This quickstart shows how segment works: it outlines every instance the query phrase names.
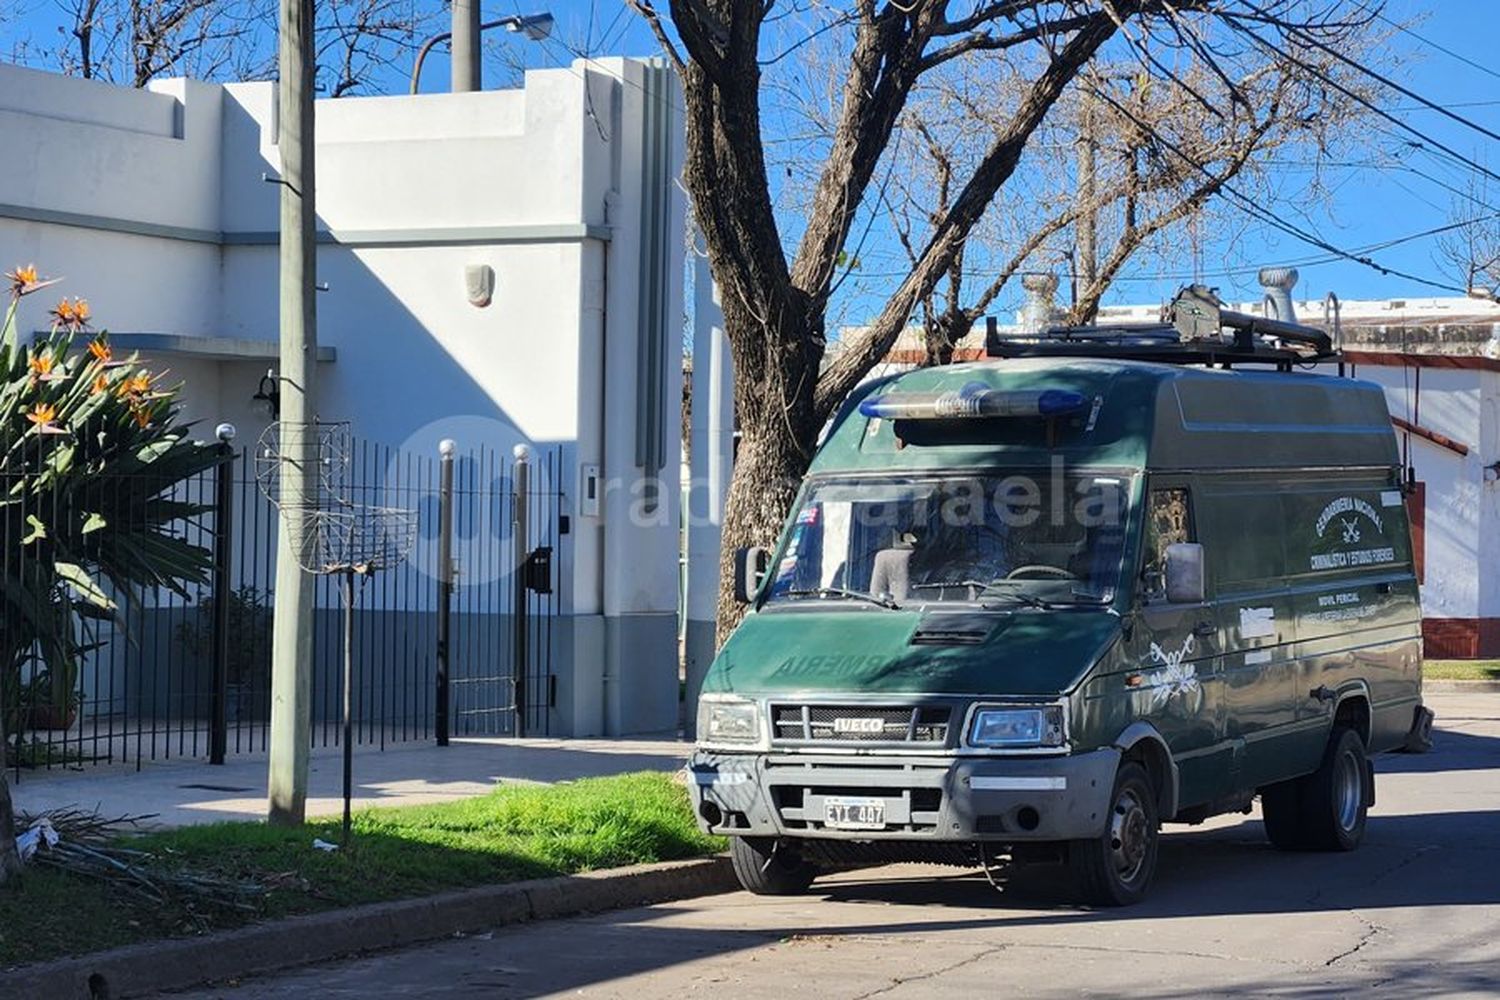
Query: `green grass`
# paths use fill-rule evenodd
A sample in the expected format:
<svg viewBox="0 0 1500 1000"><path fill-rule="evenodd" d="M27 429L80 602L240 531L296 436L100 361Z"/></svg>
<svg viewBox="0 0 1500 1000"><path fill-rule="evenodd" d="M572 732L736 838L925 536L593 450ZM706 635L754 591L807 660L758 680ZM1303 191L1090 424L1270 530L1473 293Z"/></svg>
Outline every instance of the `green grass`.
<svg viewBox="0 0 1500 1000"><path fill-rule="evenodd" d="M127 846L151 852L162 866L271 885L255 914L193 911L183 906L158 907L140 902L123 891L68 874L30 868L19 893L0 891L0 967L111 947L135 941L237 925L252 920L434 893L439 891L701 855L723 848L719 841L699 833L692 819L684 789L665 774L642 773L549 786L506 787L477 798L429 806L364 810L355 815L353 843L348 849L325 853L311 848L314 837L338 842L339 822L317 821L292 830L242 822L190 827L124 839Z"/></svg>
<svg viewBox="0 0 1500 1000"><path fill-rule="evenodd" d="M1500 680L1500 660L1439 660L1427 659L1423 665L1423 676L1428 679L1451 680Z"/></svg>

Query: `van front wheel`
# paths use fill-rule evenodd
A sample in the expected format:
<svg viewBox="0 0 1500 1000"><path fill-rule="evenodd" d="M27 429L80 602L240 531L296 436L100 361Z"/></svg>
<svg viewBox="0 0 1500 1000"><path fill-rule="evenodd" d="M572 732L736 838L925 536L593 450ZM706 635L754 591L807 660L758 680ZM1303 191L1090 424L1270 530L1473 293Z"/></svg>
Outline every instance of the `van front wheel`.
<svg viewBox="0 0 1500 1000"><path fill-rule="evenodd" d="M1118 770L1112 794L1110 814L1103 834L1096 838L1068 842L1068 859L1077 890L1085 902L1101 906L1122 906L1134 904L1144 899L1155 871L1160 827L1156 792L1144 767L1136 761L1125 761Z"/></svg>
<svg viewBox="0 0 1500 1000"><path fill-rule="evenodd" d="M1301 778L1266 787L1261 792L1263 820L1267 835L1274 846L1282 850L1321 851L1349 851L1359 846L1366 824L1368 803L1365 791L1369 766L1364 742L1355 730L1340 726L1333 731L1318 770Z"/></svg>
<svg viewBox="0 0 1500 1000"><path fill-rule="evenodd" d="M817 869L802 858L796 850L769 838L731 837L730 842L730 858L735 875L744 889L756 895L795 895L807 890L817 874Z"/></svg>

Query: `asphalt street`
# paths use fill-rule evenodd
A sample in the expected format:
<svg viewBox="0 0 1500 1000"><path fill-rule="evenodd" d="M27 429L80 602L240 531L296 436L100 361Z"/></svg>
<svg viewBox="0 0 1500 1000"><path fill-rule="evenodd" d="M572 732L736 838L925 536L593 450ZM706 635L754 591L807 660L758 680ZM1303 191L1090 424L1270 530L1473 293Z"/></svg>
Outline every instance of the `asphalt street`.
<svg viewBox="0 0 1500 1000"><path fill-rule="evenodd" d="M1440 720L1433 754L1379 758L1378 797L1361 850L1343 855L1281 854L1266 845L1258 815L1223 817L1197 828L1167 826L1157 884L1147 903L1125 910L1089 911L1040 894L999 893L972 871L901 866L829 877L803 898L769 899L738 893L504 930L197 991L193 997L527 997L531 996L777 998L1130 996L1168 998L1232 995L1291 997L1376 996L1489 997L1500 995L1500 694L1433 694L1427 698Z"/></svg>

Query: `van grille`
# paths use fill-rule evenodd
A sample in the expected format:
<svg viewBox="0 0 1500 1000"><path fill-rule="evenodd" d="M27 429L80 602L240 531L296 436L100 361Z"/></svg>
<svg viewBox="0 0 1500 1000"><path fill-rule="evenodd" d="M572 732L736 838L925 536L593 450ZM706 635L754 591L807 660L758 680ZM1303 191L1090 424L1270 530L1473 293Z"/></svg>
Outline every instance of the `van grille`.
<svg viewBox="0 0 1500 1000"><path fill-rule="evenodd" d="M900 706L771 704L773 737L777 742L878 743L895 743L942 746L947 743L952 711L951 706Z"/></svg>

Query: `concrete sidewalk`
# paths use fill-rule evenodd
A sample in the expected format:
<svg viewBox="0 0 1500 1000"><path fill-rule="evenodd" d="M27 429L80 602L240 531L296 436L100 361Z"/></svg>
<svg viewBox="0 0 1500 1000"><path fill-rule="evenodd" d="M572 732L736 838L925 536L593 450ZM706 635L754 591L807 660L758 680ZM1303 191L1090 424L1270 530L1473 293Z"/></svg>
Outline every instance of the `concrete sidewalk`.
<svg viewBox="0 0 1500 1000"><path fill-rule="evenodd" d="M379 750L357 748L354 760L354 806L421 804L477 796L501 784L549 782L643 770L673 771L683 766L691 747L685 742L658 740L583 740L494 738L454 740L446 749L425 742ZM201 759L181 759L147 764L137 773L134 764L90 767L74 772L25 772L11 790L17 810L28 813L66 806L95 809L108 816L156 814L148 825L177 826L237 819L264 819L267 793L267 759L263 753L231 758L224 766L211 766ZM341 755L338 747L314 751L310 768L308 816L333 815L342 812Z"/></svg>

